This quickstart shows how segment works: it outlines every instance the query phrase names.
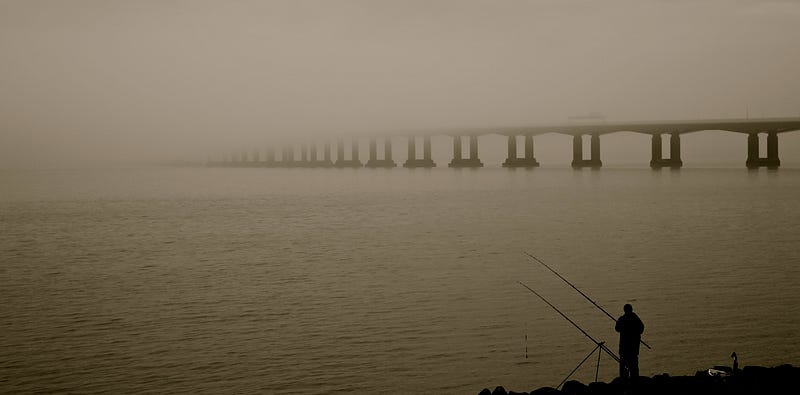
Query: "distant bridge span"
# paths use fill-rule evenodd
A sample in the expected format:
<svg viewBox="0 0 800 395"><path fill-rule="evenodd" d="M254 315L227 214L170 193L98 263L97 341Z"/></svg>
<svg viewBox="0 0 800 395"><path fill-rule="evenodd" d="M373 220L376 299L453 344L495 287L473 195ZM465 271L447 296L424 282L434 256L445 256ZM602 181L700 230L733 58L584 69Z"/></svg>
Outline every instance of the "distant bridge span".
<svg viewBox="0 0 800 395"><path fill-rule="evenodd" d="M431 157L430 136L444 135L453 137L453 158L448 167L483 167L482 163L478 157L478 136L494 134L508 136L508 155L503 167L538 167L539 163L534 156L534 136L549 133L559 133L573 136L573 156L572 167L577 168L598 168L602 166L600 158L600 135L620 132L632 132L652 135L651 167L657 169L665 167L679 168L683 165L680 154L680 135L693 132L717 130L748 134L746 167L751 168L765 167L775 169L781 165L778 156L778 134L800 130L800 118L764 118L760 119L720 119L642 122L573 122L562 124L492 127L406 130L363 135L349 136L352 145L350 158L344 158L344 137L336 139L336 157L334 161L330 141L314 142L284 145L278 158L273 147L267 148L263 161L259 151L235 153L220 161L207 161L207 166L242 167L395 167L391 147L392 137L406 137L408 141L408 156L403 166L410 168L436 166ZM364 165L359 158L359 139L369 139L370 149L368 161ZM759 136L762 132L767 135L767 157L759 157ZM583 159L583 138L586 134L590 136L591 154L589 159ZM662 135L669 135L670 157L662 157ZM524 157L517 157L517 141L520 136L525 140ZM423 140L423 158L416 158L416 141L419 137ZM469 142L469 155L466 159L462 155L462 141L465 137ZM377 141L383 139L384 153L382 158L378 158ZM299 147L299 159L295 156ZM323 151L318 155L319 147Z"/></svg>
<svg viewBox="0 0 800 395"><path fill-rule="evenodd" d="M714 130L735 132L744 134L773 132L780 133L800 130L800 118L770 118L768 119L718 119L675 121L625 122L574 122L558 124L550 124L523 126L490 127L472 128L422 130L410 133L418 136L431 135L468 136L476 135L497 134L508 136L533 134L537 135L549 133L557 133L570 135L607 134L618 132L633 132L647 134L682 134L700 131L709 131ZM410 132L394 132L388 134L407 135Z"/></svg>

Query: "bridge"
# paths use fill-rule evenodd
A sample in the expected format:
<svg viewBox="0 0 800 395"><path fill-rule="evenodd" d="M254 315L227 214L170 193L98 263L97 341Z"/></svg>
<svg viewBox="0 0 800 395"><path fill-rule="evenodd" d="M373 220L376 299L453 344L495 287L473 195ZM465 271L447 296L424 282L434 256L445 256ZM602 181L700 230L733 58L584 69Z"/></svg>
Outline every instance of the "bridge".
<svg viewBox="0 0 800 395"><path fill-rule="evenodd" d="M317 141L308 141L282 145L276 156L276 147L268 147L263 158L258 150L229 154L222 160L208 160L205 166L233 167L349 167L390 168L398 166L392 157L392 137L406 137L408 142L408 155L402 166L408 168L428 168L437 166L431 158L431 136L443 135L453 137L453 157L447 166L455 168L467 168L484 167L478 156L478 136L494 134L508 137L508 156L501 166L512 168L530 168L540 166L534 155L534 136L550 133L557 133L573 136L573 168L602 168L600 156L600 136L618 132L631 132L651 135L651 168L680 168L683 164L681 157L681 134L703 131L723 131L748 134L746 167L753 169L761 167L776 169L781 165L778 155L778 134L800 130L800 118L766 118L762 119L715 119L680 121L634 122L576 122L564 124L536 125L514 127L439 129L389 132L366 136L352 136L348 139L351 145L349 158L345 156L345 138L341 137ZM360 139L369 139L369 159L363 164L359 156ZM766 157L760 157L759 134L766 134ZM669 157L663 157L662 136L669 136ZM590 150L589 158L583 158L584 136L589 136ZM520 139L524 145L524 155L518 157L517 144ZM417 155L417 142L422 139L422 156ZM378 141L383 142L383 155L378 155ZM465 141L468 145L468 157L462 150ZM332 150L332 140L336 144L335 159Z"/></svg>

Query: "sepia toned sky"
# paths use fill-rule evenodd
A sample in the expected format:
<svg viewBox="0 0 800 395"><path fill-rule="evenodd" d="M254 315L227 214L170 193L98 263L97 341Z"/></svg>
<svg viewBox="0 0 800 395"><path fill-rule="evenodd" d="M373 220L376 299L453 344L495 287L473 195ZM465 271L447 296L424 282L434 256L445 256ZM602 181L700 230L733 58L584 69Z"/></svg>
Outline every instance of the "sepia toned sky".
<svg viewBox="0 0 800 395"><path fill-rule="evenodd" d="M0 0L0 167L46 166L88 162L182 159L240 146L267 144L271 139L290 136L445 127L517 125L566 122L568 116L598 112L615 121L800 116L800 1L780 0L446 0L330 0L242 1L174 0ZM790 137L780 154L800 156L800 138Z"/></svg>

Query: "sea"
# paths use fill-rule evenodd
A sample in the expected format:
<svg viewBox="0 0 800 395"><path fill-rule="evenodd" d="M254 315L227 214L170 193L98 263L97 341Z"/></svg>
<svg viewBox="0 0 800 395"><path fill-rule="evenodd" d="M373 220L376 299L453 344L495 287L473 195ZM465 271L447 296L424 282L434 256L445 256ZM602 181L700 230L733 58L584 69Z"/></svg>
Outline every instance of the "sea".
<svg viewBox="0 0 800 395"><path fill-rule="evenodd" d="M598 344L616 354L618 336L612 327L627 302L646 324L640 354L641 375L691 375L714 366L731 366L734 351L741 366L800 365L800 168L748 170L739 166L655 171L643 166L575 170L568 167L453 169L441 166L430 169L286 169L159 166L0 171L0 393L313 394L358 393L381 394L433 393L472 394L501 385L510 390L527 391L572 380L610 382L618 373L617 363Z"/></svg>

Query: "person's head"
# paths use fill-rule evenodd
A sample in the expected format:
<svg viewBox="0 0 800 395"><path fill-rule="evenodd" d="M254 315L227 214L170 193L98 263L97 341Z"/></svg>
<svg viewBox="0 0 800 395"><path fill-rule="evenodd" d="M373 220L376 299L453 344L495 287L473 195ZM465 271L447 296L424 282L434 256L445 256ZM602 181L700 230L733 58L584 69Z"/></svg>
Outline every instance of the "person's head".
<svg viewBox="0 0 800 395"><path fill-rule="evenodd" d="M623 308L623 309L625 313L631 313L633 312L633 308L631 304L625 304Z"/></svg>

